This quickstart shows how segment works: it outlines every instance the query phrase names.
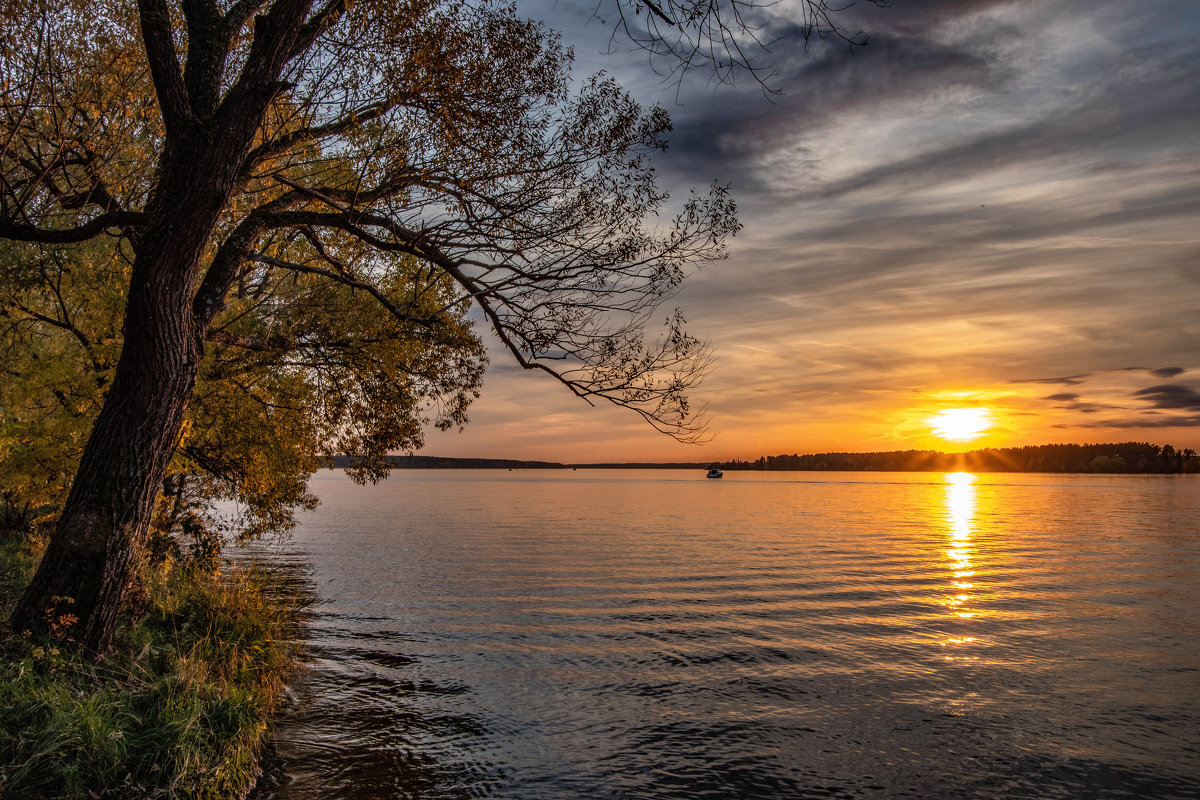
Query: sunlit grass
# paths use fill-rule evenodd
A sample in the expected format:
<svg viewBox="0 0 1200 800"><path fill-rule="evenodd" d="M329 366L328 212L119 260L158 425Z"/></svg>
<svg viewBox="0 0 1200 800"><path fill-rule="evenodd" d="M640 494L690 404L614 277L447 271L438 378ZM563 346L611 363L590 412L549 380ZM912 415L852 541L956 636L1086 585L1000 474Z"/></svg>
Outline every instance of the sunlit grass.
<svg viewBox="0 0 1200 800"><path fill-rule="evenodd" d="M252 785L268 719L296 655L289 631L299 606L298 595L284 593L263 573L229 568L219 575L167 565L147 570L133 602L143 606L133 625L122 625L111 651L100 662L74 656L48 642L12 637L4 642L0 681L0 798L24 798L164 797L221 798L241 796ZM6 617L36 558L27 546L8 539L0 544L0 615Z"/></svg>

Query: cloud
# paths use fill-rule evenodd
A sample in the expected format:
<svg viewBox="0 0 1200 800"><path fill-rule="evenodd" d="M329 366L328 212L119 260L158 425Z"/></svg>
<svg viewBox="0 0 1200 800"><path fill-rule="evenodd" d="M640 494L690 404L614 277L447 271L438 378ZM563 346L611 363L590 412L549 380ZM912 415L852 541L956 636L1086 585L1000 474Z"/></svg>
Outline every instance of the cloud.
<svg viewBox="0 0 1200 800"><path fill-rule="evenodd" d="M1008 381L1015 384L1024 384L1028 383L1047 384L1080 385L1097 376L1125 373L1145 372L1158 377L1168 378L1184 373L1186 369L1178 367L1169 367L1154 369L1137 366L1130 367L1119 367L1066 376L1045 378L1015 379ZM1060 393L1047 396L1041 399L1056 401L1067 401L1080 399L1078 394Z"/></svg>
<svg viewBox="0 0 1200 800"><path fill-rule="evenodd" d="M1083 392L1058 392L1038 398L1054 405L1054 414L1068 412L1087 416L1087 422L1083 417L1052 423L1051 428L1058 429L1110 430L1115 431L1142 429L1197 428L1200 424L1200 394L1195 388L1177 384L1161 384L1138 389L1130 383L1141 375L1174 376L1186 371L1183 367L1148 368L1144 367L1123 367L1058 378L1025 380L1019 383L1056 383L1087 387ZM1147 405L1133 410L1127 402L1131 396ZM1096 417L1103 412L1111 412L1125 410L1125 415Z"/></svg>
<svg viewBox="0 0 1200 800"><path fill-rule="evenodd" d="M764 38L773 40L772 54L782 94L764 100L761 88L752 82L737 89L721 89L719 101L714 101L712 88L706 85L685 93L681 106L672 110L674 129L663 165L676 175L732 181L743 195L780 189L772 163L785 162L790 173L804 173L806 153L838 137L838 130L846 119L864 115L880 123L892 119L907 108L944 97L947 92L988 93L1001 91L1012 70L976 43L941 41L933 25L901 33L877 31L868 47L851 49L837 40L803 42L803 28L790 21L764 31Z"/></svg>
<svg viewBox="0 0 1200 800"><path fill-rule="evenodd" d="M1121 406L1091 402L1080 402L1080 395L1072 393L1057 393L1041 399L1062 404L1057 408L1089 414L1120 408Z"/></svg>
<svg viewBox="0 0 1200 800"><path fill-rule="evenodd" d="M1164 384L1150 387L1134 392L1134 396L1150 400L1154 408L1171 409L1200 410L1200 393L1191 388L1175 384Z"/></svg>
<svg viewBox="0 0 1200 800"><path fill-rule="evenodd" d="M1200 415L1152 418L1143 417L1122 419L1107 419L1094 422L1071 424L1066 423L1053 425L1057 428L1114 429L1195 428L1200 426Z"/></svg>
<svg viewBox="0 0 1200 800"><path fill-rule="evenodd" d="M783 162L800 172L828 169L829 154L871 134L877 151L857 169L820 178L820 195L827 199L890 185L938 186L948 180L1027 164L1041 166L1047 179L1069 162L1100 173L1145 168L1144 149L1152 147L1166 160L1197 149L1184 144L1200 122L1200 106L1191 101L1200 87L1192 63L1200 56L1195 40L1185 35L1163 36L1167 21L1140 20L1157 39L1152 46L1134 42L1105 44L1125 51L1100 64L1096 54L1068 44L1052 65L1059 44L1050 40L1054 24L1077 28L1081 17L1117 16L1119 5L1089 14L1066 8L1049 21L1015 4L963 4L956 14L938 15L935 2L873 15L865 27L877 32L870 47L852 50L831 41L803 47L801 27L785 23L770 30L784 94L767 105L755 87L705 102L701 91L688 93L671 143L680 167L711 177L728 174L742 191L810 191L816 187L814 174L807 187L788 180L781 187L773 164ZM1039 70L1079 73L1076 80L1047 81ZM1176 205L1194 193L1185 189ZM1122 29L1139 27L1127 18ZM1122 211L1137 211L1137 202Z"/></svg>
<svg viewBox="0 0 1200 800"><path fill-rule="evenodd" d="M1049 384L1078 385L1086 382L1092 375L1092 373L1085 373L1083 374L1062 377L1027 379L1015 379L1010 381L1010 383L1019 384L1025 384L1029 383L1040 384ZM1056 399L1066 395L1054 395L1044 399ZM1077 397L1077 395L1070 395L1070 397Z"/></svg>

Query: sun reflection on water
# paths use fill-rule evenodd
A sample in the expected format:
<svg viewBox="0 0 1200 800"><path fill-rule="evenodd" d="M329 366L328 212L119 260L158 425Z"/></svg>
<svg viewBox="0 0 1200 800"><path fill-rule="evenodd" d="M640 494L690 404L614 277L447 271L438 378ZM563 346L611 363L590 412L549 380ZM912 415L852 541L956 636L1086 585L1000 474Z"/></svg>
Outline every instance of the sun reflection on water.
<svg viewBox="0 0 1200 800"><path fill-rule="evenodd" d="M976 505L976 476L970 473L949 473L945 477L947 483L945 500L947 524L951 535L951 545L947 552L953 575L952 586L958 591L946 603L958 617L969 618L975 614L964 607L972 597L969 592L974 586L970 579L974 576L972 560L971 537Z"/></svg>
<svg viewBox="0 0 1200 800"><path fill-rule="evenodd" d="M953 593L943 602L956 617L965 620L975 617L976 613L970 606L975 588L972 538L977 511L976 475L966 472L945 474L945 517L949 538L949 546L946 551L952 578L950 583ZM976 637L959 635L948 638L943 642L943 646L960 647L976 642ZM952 656L946 658L971 658L962 655Z"/></svg>

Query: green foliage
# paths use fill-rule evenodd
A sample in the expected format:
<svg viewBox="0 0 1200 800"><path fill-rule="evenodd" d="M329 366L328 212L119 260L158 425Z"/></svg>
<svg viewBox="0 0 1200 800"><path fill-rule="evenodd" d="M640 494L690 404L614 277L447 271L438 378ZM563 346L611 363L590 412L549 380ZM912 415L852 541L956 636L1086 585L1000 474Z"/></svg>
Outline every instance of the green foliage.
<svg viewBox="0 0 1200 800"><path fill-rule="evenodd" d="M360 480L383 477L387 451L418 449L423 443L423 424L429 420L443 428L465 425L469 403L478 396L485 360L482 346L465 317L466 305L455 298L451 281L445 275L419 268L414 258L402 257L377 265L377 286L384 295L422 318L436 318L437 324L427 326L379 313L366 291L282 269L262 268L237 290L214 329L208 359L189 410L189 422L183 438L183 454L215 481L209 488L220 496L243 501L255 516L271 513L272 496L291 491L296 504L302 504L298 488L280 476L309 475L322 460L337 455L352 455L362 467L352 475Z"/></svg>
<svg viewBox="0 0 1200 800"><path fill-rule="evenodd" d="M7 509L21 505L29 510L12 521L11 528L28 527L61 501L112 374L120 346L119 327L126 273L114 253L91 243L55 251L7 242L0 243L0 488Z"/></svg>
<svg viewBox="0 0 1200 800"><path fill-rule="evenodd" d="M222 574L164 564L145 572L139 597L146 606L119 630L114 646L102 662L68 654L47 643L15 637L5 642L0 684L0 795L7 800L22 798L163 797L220 798L239 796L252 784L268 716L283 688L283 678L292 667L295 653L287 633L299 608L299 596L287 593L261 573L231 569ZM28 568L15 540L0 544L5 604L18 592Z"/></svg>
<svg viewBox="0 0 1200 800"><path fill-rule="evenodd" d="M446 276L418 269L414 259L404 257L380 269L380 291L440 323L429 328L377 313L362 291L320 278L267 267L248 274L218 320L154 518L152 550L211 564L226 536L248 539L291 529L296 508L314 508L317 499L307 491L308 476L335 455L353 455L352 476L361 481L384 476L388 450L420 448L425 421L444 427L462 426L482 379L485 355ZM24 529L49 520L63 502L85 441L109 385L121 343L120 322L128 281L127 263L116 243L96 241L55 251L9 243L0 244L0 374L0 510L5 528ZM221 517L213 510L221 500L235 501L237 513Z"/></svg>
<svg viewBox="0 0 1200 800"><path fill-rule="evenodd" d="M30 537L11 535L0 535L0 609L6 609L16 602L17 597L31 577L39 559L43 545L41 540Z"/></svg>

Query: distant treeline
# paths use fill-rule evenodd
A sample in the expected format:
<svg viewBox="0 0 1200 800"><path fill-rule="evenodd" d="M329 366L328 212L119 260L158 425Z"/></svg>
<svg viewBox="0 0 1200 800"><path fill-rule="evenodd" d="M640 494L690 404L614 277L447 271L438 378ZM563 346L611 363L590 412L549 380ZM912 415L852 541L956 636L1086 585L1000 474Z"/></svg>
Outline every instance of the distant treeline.
<svg viewBox="0 0 1200 800"><path fill-rule="evenodd" d="M561 463L553 462L501 459L473 458L453 458L407 455L389 455L388 462L390 467L400 469L562 469L567 467ZM333 468L343 469L352 465L353 459L349 456L336 456L331 459Z"/></svg>
<svg viewBox="0 0 1200 800"><path fill-rule="evenodd" d="M1200 461L1195 450L1143 443L1128 442L1115 444L1061 444L1012 448L992 448L960 453L912 450L868 453L835 453L765 456L753 461L736 460L719 464L725 470L885 471L1049 472L1096 473L1200 473Z"/></svg>

